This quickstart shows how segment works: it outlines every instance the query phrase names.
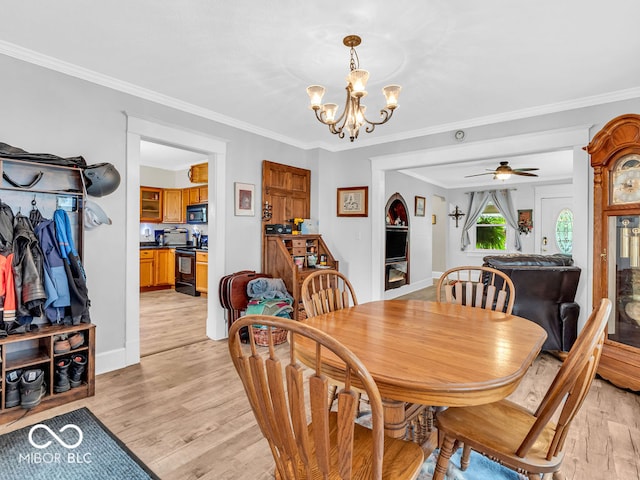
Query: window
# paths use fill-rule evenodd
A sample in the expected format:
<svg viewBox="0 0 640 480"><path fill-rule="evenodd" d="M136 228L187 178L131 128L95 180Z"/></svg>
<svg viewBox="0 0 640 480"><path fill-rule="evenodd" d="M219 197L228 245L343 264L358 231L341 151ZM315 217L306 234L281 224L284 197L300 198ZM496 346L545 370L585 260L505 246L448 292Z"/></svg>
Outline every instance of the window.
<svg viewBox="0 0 640 480"><path fill-rule="evenodd" d="M560 212L556 221L555 235L558 248L563 254L572 254L572 238L573 218L573 214L571 210L565 208Z"/></svg>
<svg viewBox="0 0 640 480"><path fill-rule="evenodd" d="M506 250L507 226L506 220L492 202L488 202L482 213L476 222L476 226L475 230L476 236L475 248L478 250Z"/></svg>

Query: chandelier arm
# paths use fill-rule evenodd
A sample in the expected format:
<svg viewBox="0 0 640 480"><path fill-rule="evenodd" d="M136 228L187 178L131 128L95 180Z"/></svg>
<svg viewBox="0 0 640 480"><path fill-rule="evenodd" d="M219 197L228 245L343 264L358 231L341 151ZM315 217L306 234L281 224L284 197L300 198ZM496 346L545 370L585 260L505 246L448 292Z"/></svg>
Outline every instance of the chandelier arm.
<svg viewBox="0 0 640 480"><path fill-rule="evenodd" d="M373 122L368 119L363 114L363 118L365 121L367 123L374 126L377 125L381 125L387 122L393 115L394 109L388 110L386 108L380 110L380 113L383 118L381 121L377 122Z"/></svg>

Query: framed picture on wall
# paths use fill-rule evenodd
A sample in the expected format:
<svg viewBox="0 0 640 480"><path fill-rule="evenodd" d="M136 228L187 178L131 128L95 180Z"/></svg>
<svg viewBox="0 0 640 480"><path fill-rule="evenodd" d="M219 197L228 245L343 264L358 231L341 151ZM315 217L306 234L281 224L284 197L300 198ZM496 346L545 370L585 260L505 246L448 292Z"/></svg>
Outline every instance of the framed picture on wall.
<svg viewBox="0 0 640 480"><path fill-rule="evenodd" d="M255 185L251 184L241 183L235 182L235 216L255 216L255 211L254 207L255 199Z"/></svg>
<svg viewBox="0 0 640 480"><path fill-rule="evenodd" d="M337 191L337 216L352 217L368 217L368 186L362 186L360 187L338 188Z"/></svg>
<svg viewBox="0 0 640 480"><path fill-rule="evenodd" d="M426 201L425 197L417 196L415 196L415 216L425 216L425 209Z"/></svg>

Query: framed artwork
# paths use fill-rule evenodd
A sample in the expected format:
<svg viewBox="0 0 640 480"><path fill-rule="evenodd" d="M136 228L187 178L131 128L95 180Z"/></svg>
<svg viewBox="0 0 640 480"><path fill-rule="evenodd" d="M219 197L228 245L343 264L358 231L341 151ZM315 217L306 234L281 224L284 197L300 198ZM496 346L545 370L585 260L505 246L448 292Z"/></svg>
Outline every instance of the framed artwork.
<svg viewBox="0 0 640 480"><path fill-rule="evenodd" d="M338 188L337 191L337 216L352 217L368 217L368 186L362 186L360 187Z"/></svg>
<svg viewBox="0 0 640 480"><path fill-rule="evenodd" d="M425 197L417 196L415 196L415 216L425 216L425 207L426 201Z"/></svg>
<svg viewBox="0 0 640 480"><path fill-rule="evenodd" d="M519 233L527 235L531 232L533 227L532 218L532 209L527 209L525 210L518 210L518 227Z"/></svg>
<svg viewBox="0 0 640 480"><path fill-rule="evenodd" d="M254 216L255 214L254 204L255 194L255 186L252 184L239 183L235 182L235 216Z"/></svg>

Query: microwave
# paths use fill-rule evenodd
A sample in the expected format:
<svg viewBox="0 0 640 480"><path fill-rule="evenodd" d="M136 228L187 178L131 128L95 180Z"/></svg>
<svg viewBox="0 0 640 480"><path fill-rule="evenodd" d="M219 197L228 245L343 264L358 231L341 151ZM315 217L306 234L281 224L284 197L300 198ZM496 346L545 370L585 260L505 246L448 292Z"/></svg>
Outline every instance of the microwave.
<svg viewBox="0 0 640 480"><path fill-rule="evenodd" d="M207 217L208 211L208 204L198 204L196 205L188 205L186 212L186 222L189 224L206 224L208 221Z"/></svg>

